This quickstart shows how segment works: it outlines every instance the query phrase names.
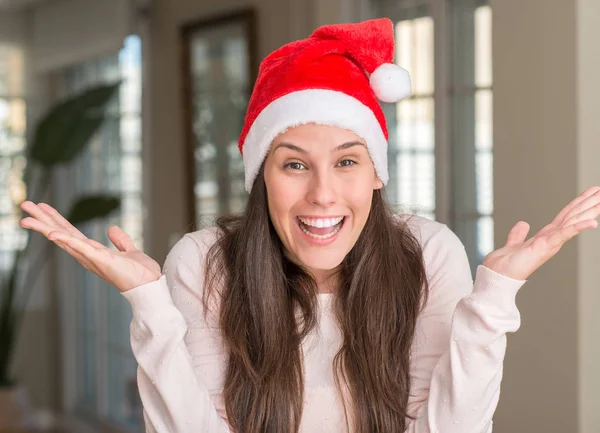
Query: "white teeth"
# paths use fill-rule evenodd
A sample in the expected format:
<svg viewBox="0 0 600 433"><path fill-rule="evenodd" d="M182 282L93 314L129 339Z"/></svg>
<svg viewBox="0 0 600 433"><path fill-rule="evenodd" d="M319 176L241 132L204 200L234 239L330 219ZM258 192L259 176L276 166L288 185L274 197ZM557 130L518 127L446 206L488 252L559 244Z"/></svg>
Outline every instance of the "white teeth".
<svg viewBox="0 0 600 433"><path fill-rule="evenodd" d="M304 224L310 226L319 228L330 227L334 226L338 224L342 221L343 217L334 218L316 219L309 219L298 217L299 220Z"/></svg>
<svg viewBox="0 0 600 433"><path fill-rule="evenodd" d="M300 225L301 230L307 235L316 239L326 239L331 237L337 234L341 228L342 226L337 227L330 233L324 235L320 235L309 232L307 229Z"/></svg>

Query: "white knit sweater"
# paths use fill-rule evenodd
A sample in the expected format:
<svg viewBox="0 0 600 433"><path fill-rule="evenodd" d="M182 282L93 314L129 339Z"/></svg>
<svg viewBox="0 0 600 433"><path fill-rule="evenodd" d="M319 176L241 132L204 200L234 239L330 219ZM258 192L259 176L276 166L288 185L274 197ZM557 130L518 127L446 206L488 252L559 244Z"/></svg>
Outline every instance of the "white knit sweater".
<svg viewBox="0 0 600 433"><path fill-rule="evenodd" d="M412 217L409 224L423 247L430 292L428 303L418 319L411 360L411 396L409 400L409 413L417 418L409 423L407 431L413 433L491 433L492 418L498 402L506 347L506 333L516 331L520 324L520 315L515 303L516 293L525 282L511 279L480 265L473 283L464 246L455 234L444 225L421 217ZM122 293L132 306L131 345L138 364L138 384L144 408L146 432L197 433L229 432L222 394L226 357L216 315L205 321L202 314L203 259L208 248L215 241L216 229L206 229L187 234L173 247L166 260L163 274L159 280ZM339 347L341 336L330 310L332 294L319 294L319 327L303 341L305 377L305 400L300 433L326 432L330 433L347 432L342 408L333 377L332 360Z"/></svg>

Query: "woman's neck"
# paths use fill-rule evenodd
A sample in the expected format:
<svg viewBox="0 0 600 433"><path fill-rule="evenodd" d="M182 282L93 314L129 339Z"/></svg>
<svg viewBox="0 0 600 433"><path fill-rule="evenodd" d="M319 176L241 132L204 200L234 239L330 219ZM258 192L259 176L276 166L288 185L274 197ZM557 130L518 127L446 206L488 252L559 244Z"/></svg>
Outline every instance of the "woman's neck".
<svg viewBox="0 0 600 433"><path fill-rule="evenodd" d="M340 264L339 266L333 269L312 269L304 267L313 277L317 284L317 293L332 293L336 291L339 283L339 272L342 265ZM287 258L299 266L303 266L286 250L284 253Z"/></svg>
<svg viewBox="0 0 600 433"><path fill-rule="evenodd" d="M317 293L332 293L336 291L339 283L339 275L337 270L311 270L311 273L317 284Z"/></svg>

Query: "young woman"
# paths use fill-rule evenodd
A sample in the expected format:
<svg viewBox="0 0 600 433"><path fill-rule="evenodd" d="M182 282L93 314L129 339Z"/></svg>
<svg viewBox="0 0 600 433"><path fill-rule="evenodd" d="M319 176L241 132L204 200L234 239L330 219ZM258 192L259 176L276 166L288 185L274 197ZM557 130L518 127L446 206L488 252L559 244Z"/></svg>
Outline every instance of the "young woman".
<svg viewBox="0 0 600 433"><path fill-rule="evenodd" d="M262 63L239 142L243 156L249 200L244 216L221 219L216 227L188 233L171 250L163 267L137 249L119 227L110 227L108 234L117 251L86 238L49 205L26 202L21 207L32 216L22 220L22 226L39 232L76 258L82 265L117 287L132 306L131 343L139 368L138 380L147 432L220 432L261 433L312 432L395 433L400 432L489 433L499 396L507 333L517 330L521 320L515 304L516 293L530 275L558 251L565 242L587 228L595 228L600 210L600 187L590 188L565 207L552 222L527 241L528 225L520 221L510 232L505 246L487 256L473 281L462 243L445 225L415 216L392 214L383 200L382 187L387 181L387 129L379 100L394 102L410 94L408 73L393 64L393 25L383 18L358 24L324 26L307 39L286 45L268 56Z"/></svg>

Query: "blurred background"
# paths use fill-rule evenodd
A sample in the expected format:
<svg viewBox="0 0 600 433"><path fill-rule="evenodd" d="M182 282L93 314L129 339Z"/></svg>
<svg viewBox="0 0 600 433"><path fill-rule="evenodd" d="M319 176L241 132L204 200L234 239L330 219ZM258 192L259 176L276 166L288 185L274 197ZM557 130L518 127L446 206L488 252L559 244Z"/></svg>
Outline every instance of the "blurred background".
<svg viewBox="0 0 600 433"><path fill-rule="evenodd" d="M23 178L28 164L27 144L35 139L37 125L59 102L99 85L120 83L101 124L80 153L67 164L58 164L45 179L42 198L65 214L76 196L105 193L119 198L120 207L105 217L81 224L83 233L108 244L105 228L116 223L125 229L141 249L162 263L169 249L183 234L211 222L220 214L240 212L244 206L243 167L236 143L260 59L288 41L304 38L319 25L385 16L394 20L397 38L396 62L410 71L414 90L410 99L384 106L390 131L388 200L400 211L415 212L449 225L463 241L474 272L487 253L504 244L509 229L519 220L530 222L532 234L552 220L561 208L590 185L600 184L600 54L600 1L591 0L0 0L0 275L7 281L18 251L28 243L28 236L19 226L19 204L32 194ZM41 273L30 286L31 296L16 306L24 317L13 348L14 384L0 388L0 405L27 396L29 420L47 432L142 432L141 407L136 387L136 366L129 344L130 309L118 291L82 268L58 248L52 248L46 261L36 262L28 252L21 266ZM600 433L600 234L592 230L572 241L528 282L516 298L522 317L521 330L509 336L501 398L494 420L494 433ZM35 234L27 251L39 251L47 241Z"/></svg>

